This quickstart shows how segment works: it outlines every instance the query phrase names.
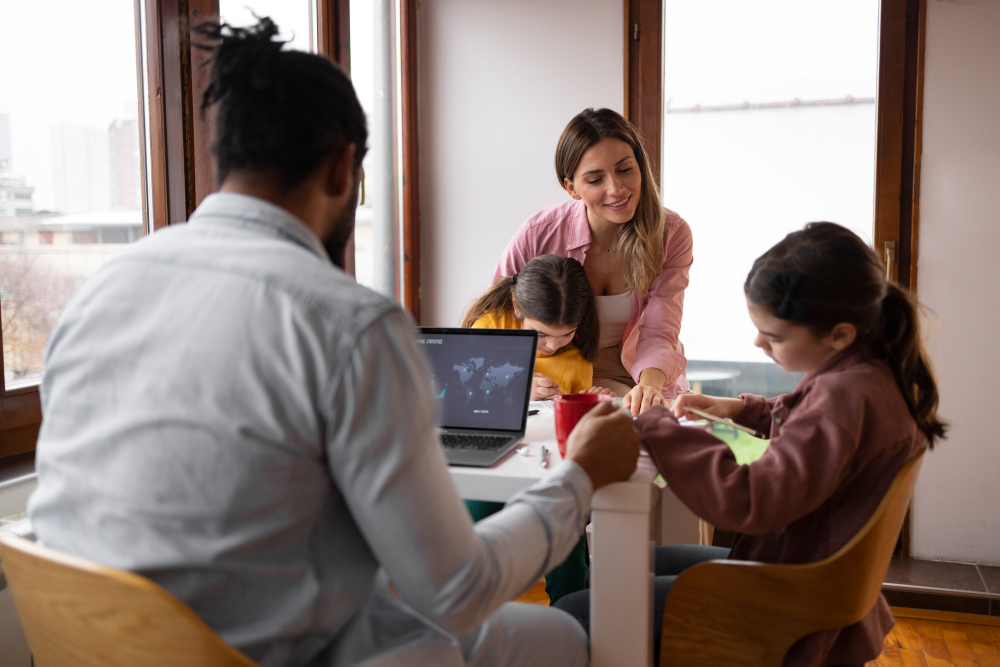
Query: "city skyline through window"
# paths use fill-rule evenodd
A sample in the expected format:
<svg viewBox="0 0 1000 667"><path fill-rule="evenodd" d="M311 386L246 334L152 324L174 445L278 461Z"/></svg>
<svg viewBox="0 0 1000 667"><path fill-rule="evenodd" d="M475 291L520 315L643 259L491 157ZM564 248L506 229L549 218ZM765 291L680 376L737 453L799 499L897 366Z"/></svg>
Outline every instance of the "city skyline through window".
<svg viewBox="0 0 1000 667"><path fill-rule="evenodd" d="M57 0L40 5L0 0L0 105L0 318L2 325L5 386L8 390L40 382L44 346L63 306L76 287L119 250L143 235L139 110L136 63L135 4L129 0L98 0L86 3Z"/></svg>

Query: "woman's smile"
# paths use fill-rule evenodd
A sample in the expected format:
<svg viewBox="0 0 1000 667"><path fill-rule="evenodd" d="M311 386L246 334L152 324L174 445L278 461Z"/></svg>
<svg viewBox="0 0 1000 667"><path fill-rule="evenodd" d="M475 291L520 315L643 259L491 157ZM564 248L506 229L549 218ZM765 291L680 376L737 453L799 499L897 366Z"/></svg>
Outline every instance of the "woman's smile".
<svg viewBox="0 0 1000 667"><path fill-rule="evenodd" d="M604 138L584 152L572 179L566 179L564 185L571 196L584 201L588 211L588 221L602 220L613 225L623 224L632 220L641 194L642 179L632 146L619 139Z"/></svg>
<svg viewBox="0 0 1000 667"><path fill-rule="evenodd" d="M632 197L631 193L629 195L616 201L609 204L605 204L606 207L617 212L627 209Z"/></svg>

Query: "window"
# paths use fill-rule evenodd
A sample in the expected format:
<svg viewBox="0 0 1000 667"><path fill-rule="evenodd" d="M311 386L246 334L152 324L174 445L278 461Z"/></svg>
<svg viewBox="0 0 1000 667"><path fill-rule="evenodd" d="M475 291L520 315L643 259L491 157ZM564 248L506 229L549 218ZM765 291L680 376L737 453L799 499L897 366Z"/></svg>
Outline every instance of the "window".
<svg viewBox="0 0 1000 667"><path fill-rule="evenodd" d="M681 213L693 227L696 249L681 338L685 343L692 383L706 392L733 394L746 390L774 394L794 386L795 380L758 356L752 346L753 328L746 316L741 286L754 258L787 233L811 220L830 219L852 228L882 253L894 254L893 273L907 286L912 272L913 207L916 167L913 156L920 135L917 120L922 17L919 0L858 0L830 5L777 0L749 5L736 1L712 5L711 12L696 0L628 0L629 40L627 54L627 113L646 135L659 169L664 205Z"/></svg>
<svg viewBox="0 0 1000 667"><path fill-rule="evenodd" d="M645 135L663 179L664 203L686 216L695 231L696 257L681 336L687 347L691 385L708 393L733 394L746 390L775 394L795 381L771 364L739 361L747 352L746 309L734 295L753 259L783 233L814 219L829 218L856 230L885 258L888 274L904 288L916 285L920 127L925 0L857 0L823 5L776 0L749 6L736 0L713 4L714 15L706 16L702 4L688 0L626 0L626 113ZM690 196L684 186L695 187L694 174L714 184L710 201ZM901 536L901 555L909 556L908 520ZM738 242L717 243L726 228ZM743 229L731 219L734 215L743 220Z"/></svg>
<svg viewBox="0 0 1000 667"><path fill-rule="evenodd" d="M354 240L353 269L358 282L405 302L407 291L407 259L403 242L407 234L404 218L404 187L406 166L403 157L410 150L404 138L404 97L403 80L405 71L403 56L406 37L401 29L409 5L391 0L350 0L350 70L355 87L368 120L369 150L364 162L366 175L363 202L359 202Z"/></svg>
<svg viewBox="0 0 1000 667"><path fill-rule="evenodd" d="M17 454L31 455L42 418L37 385L41 375L41 351L66 300L79 283L112 255L150 230L185 221L201 200L215 188L209 155L207 124L198 111L207 70L201 67L208 53L191 47L190 27L219 14L238 26L254 22L253 14L272 16L292 47L325 54L349 71L351 63L351 8L361 16L356 36L361 49L374 50L372 39L362 44L365 17L379 9L390 18L394 99L387 132L392 136L393 212L397 237L391 261L399 267L392 291L419 318L419 278L415 88L415 0L379 0L378 4L340 0L189 0L185 3L101 0L96 3L63 3L43 11L30 3L0 4L0 59L18 66L0 68L2 90L33 93L0 97L0 316L2 324L4 382L0 386L0 460ZM371 78L364 56L359 56L359 92ZM368 37L376 35L369 22Z"/></svg>
<svg viewBox="0 0 1000 667"><path fill-rule="evenodd" d="M5 244L0 249L0 316L3 345L3 392L35 386L41 378L43 349L59 314L74 288L123 246L105 244L97 229L114 224L123 212L132 217L141 233L142 203L138 116L139 104L136 71L135 6L127 0L98 0L88 3L59 3L59 19L54 21L50 11L32 3L4 3L0 13L0 61L9 64L0 69L0 89L7 91L0 102L0 223Z"/></svg>
<svg viewBox="0 0 1000 667"><path fill-rule="evenodd" d="M691 0L666 0L664 7L663 119L662 130L661 179L663 202L689 220L696 242L696 258L686 296L683 334L692 385L709 393L728 395L749 392L771 396L792 391L802 375L786 373L752 345L756 332L747 315L742 286L753 260L786 235L812 220L831 220L849 227L870 243L873 237L876 116L875 107L878 58L878 4L873 0L848 0L832 5L780 0L751 4L731 2L721 17L717 6Z"/></svg>

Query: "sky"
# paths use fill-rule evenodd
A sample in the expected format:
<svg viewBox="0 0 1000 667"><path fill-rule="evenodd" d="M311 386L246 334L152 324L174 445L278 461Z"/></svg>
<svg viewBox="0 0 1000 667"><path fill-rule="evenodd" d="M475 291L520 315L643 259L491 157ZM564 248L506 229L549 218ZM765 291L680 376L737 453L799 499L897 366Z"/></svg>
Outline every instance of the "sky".
<svg viewBox="0 0 1000 667"><path fill-rule="evenodd" d="M129 0L46 0L43 12L40 3L17 0L0 0L0 113L10 114L14 173L28 176L28 184L36 187L36 208L50 208L52 200L51 128L62 123L75 123L85 126L107 127L114 119L133 119L137 117L136 69L133 3Z"/></svg>
<svg viewBox="0 0 1000 667"><path fill-rule="evenodd" d="M747 2L743 0L664 0L664 101L667 108L769 101L852 96L857 97L874 97L877 56L878 0L769 0L765 2Z"/></svg>

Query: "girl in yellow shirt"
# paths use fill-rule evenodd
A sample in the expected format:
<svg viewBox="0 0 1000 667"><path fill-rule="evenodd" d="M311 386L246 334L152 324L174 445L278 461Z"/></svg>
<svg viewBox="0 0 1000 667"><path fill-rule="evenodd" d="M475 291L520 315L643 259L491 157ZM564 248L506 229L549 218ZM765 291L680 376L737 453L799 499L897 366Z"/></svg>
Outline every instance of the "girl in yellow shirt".
<svg viewBox="0 0 1000 667"><path fill-rule="evenodd" d="M550 254L536 257L527 263L521 272L500 280L469 307L462 319L462 327L505 329L531 329L538 332L539 338L531 396L532 400L548 399L563 393L575 393L592 390L593 363L597 358L600 332L596 302L583 266L575 259Z"/></svg>
<svg viewBox="0 0 1000 667"><path fill-rule="evenodd" d="M593 363L597 358L600 332L596 302L583 266L575 259L550 254L536 257L527 263L521 272L500 280L469 307L462 320L462 327L481 328L532 329L538 331L539 339L531 396L532 400L548 399L560 394L587 391L602 393L611 391L592 385ZM546 574L546 590L551 603L568 594L583 589L587 563L586 540L583 536L565 562ZM503 504L467 500L466 505L474 521L478 521L502 509Z"/></svg>

